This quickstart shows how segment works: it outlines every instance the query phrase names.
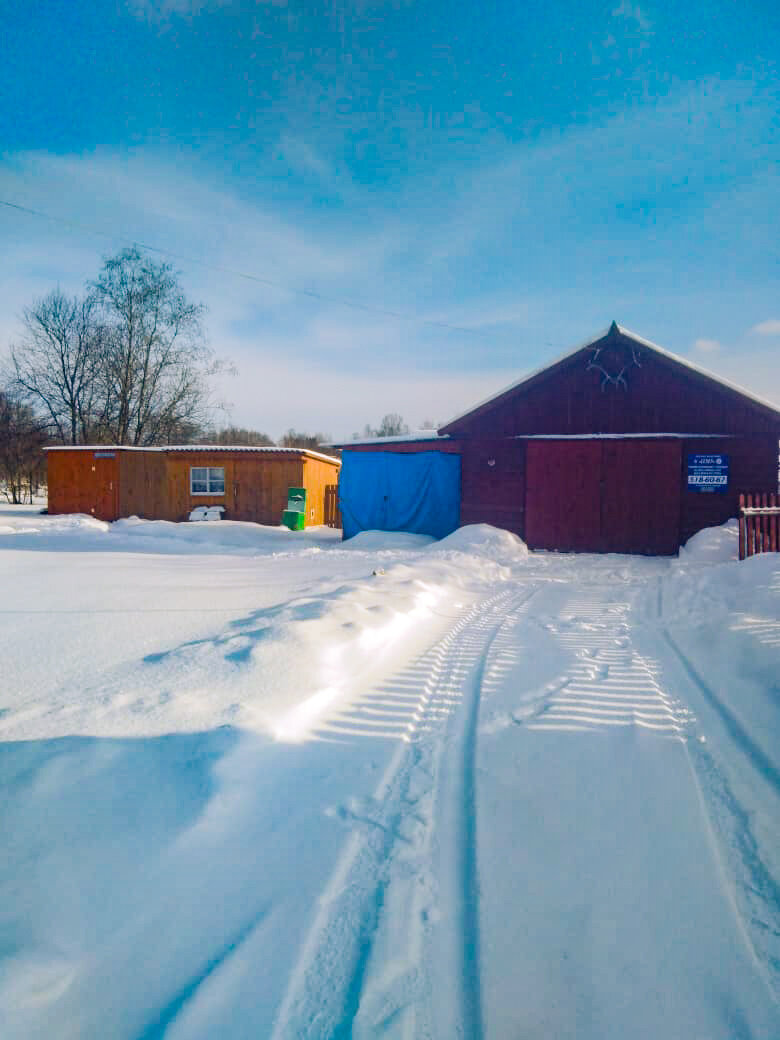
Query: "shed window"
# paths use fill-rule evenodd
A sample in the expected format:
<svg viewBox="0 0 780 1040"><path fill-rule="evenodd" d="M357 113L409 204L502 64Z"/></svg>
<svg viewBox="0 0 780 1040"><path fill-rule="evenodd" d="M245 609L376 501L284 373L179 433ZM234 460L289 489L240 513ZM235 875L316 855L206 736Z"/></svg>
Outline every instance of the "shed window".
<svg viewBox="0 0 780 1040"><path fill-rule="evenodd" d="M191 495L224 495L225 488L224 467L190 467Z"/></svg>

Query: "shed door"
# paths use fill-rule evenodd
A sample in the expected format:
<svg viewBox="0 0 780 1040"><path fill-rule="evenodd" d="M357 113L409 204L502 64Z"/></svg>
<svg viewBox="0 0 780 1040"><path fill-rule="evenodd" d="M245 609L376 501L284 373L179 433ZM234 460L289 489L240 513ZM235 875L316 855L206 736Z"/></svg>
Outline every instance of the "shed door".
<svg viewBox="0 0 780 1040"><path fill-rule="evenodd" d="M650 555L672 555L678 551L679 541L681 466L681 447L679 441L616 441L604 440L603 445L602 468L602 535L604 551Z"/></svg>
<svg viewBox="0 0 780 1040"><path fill-rule="evenodd" d="M89 504L86 510L99 519L112 521L118 518L118 466L116 456L102 457L98 455L92 458Z"/></svg>
<svg viewBox="0 0 780 1040"><path fill-rule="evenodd" d="M601 441L528 441L526 467L526 510L525 539L530 548L566 551L598 551L600 544Z"/></svg>

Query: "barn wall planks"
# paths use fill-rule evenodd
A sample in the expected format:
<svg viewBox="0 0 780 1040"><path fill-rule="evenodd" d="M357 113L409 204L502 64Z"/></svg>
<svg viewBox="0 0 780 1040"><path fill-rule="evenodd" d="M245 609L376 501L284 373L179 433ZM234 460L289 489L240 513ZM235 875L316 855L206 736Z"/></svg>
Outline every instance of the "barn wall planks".
<svg viewBox="0 0 780 1040"><path fill-rule="evenodd" d="M682 543L702 528L718 525L739 515L739 494L743 492L776 492L778 484L778 435L758 435L729 438L698 440L694 438L687 439L682 443L681 504L680 534ZM726 453L729 457L729 486L725 493L696 493L687 490L687 455L706 452Z"/></svg>
<svg viewBox="0 0 780 1040"><path fill-rule="evenodd" d="M461 495L461 525L487 523L513 532L523 537L525 529L526 446L523 441L490 438L464 442L462 446Z"/></svg>

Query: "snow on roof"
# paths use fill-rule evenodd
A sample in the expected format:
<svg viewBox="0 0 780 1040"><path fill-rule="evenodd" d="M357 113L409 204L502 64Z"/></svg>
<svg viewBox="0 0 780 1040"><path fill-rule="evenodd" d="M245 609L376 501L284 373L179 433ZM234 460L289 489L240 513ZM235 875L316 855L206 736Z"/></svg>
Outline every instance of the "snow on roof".
<svg viewBox="0 0 780 1040"><path fill-rule="evenodd" d="M213 445L199 444L152 446L146 446L110 445L61 445L45 447L45 451L132 451L165 453L174 452L242 452L278 454L285 453L308 456L340 465L340 459L306 448L273 446L273 445L256 446L238 445Z"/></svg>
<svg viewBox="0 0 780 1040"><path fill-rule="evenodd" d="M751 400L762 407L778 412L777 406L745 389L724 379L699 365L670 351L614 322L610 326L577 346L527 374L503 389L476 404L441 426L441 430L449 427L534 379L549 369L553 368L603 339L613 330L644 347L648 348L677 363Z"/></svg>
<svg viewBox="0 0 780 1040"><path fill-rule="evenodd" d="M661 432L631 432L629 433L595 433L573 434L525 434L515 435L514 439L523 440L595 440L604 439L617 440L656 439L683 439L687 440L728 438L733 440L734 434Z"/></svg>
<svg viewBox="0 0 780 1040"><path fill-rule="evenodd" d="M294 447L286 447L269 445L263 446L254 446L196 445L163 446L157 450L169 452L185 452L200 451L219 452L223 451L230 452L257 452L303 454L317 459L340 464L340 460L332 456L306 448Z"/></svg>
<svg viewBox="0 0 780 1040"><path fill-rule="evenodd" d="M354 446L399 443L413 443L430 440L439 441L449 439L449 435L439 435L437 430L428 429L408 434L382 437L372 437L360 438L348 441L331 443L323 446L338 448L348 448Z"/></svg>

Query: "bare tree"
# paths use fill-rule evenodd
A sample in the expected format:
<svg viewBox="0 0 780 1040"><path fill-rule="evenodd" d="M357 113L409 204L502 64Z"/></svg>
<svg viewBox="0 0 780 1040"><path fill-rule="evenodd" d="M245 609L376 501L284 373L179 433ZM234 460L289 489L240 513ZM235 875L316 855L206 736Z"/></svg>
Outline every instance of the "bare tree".
<svg viewBox="0 0 780 1040"><path fill-rule="evenodd" d="M409 427L404 421L401 415L396 413L388 413L382 419L378 428L374 429L368 424L365 425L362 433L353 433L353 440L404 435L409 433Z"/></svg>
<svg viewBox="0 0 780 1040"><path fill-rule="evenodd" d="M376 436L381 437L397 436L409 433L409 427L404 421L401 415L396 413L389 413L384 416L376 432Z"/></svg>
<svg viewBox="0 0 780 1040"><path fill-rule="evenodd" d="M42 477L44 468L44 455L42 449L46 439L45 432L30 406L0 390L0 479L6 499L15 504L21 504L28 495L30 500Z"/></svg>
<svg viewBox="0 0 780 1040"><path fill-rule="evenodd" d="M308 434L290 428L279 441L280 446L285 447L293 447L304 448L312 450L319 450L320 445L327 442L331 439L329 435L321 433Z"/></svg>
<svg viewBox="0 0 780 1040"><path fill-rule="evenodd" d="M222 445L263 446L272 446L276 443L265 433L250 429L230 426L215 432L204 431L198 438L198 443Z"/></svg>
<svg viewBox="0 0 780 1040"><path fill-rule="evenodd" d="M205 343L200 321L205 308L188 301L170 264L155 262L133 246L106 260L93 289L102 327L105 331L100 367L101 393L104 406L99 420L113 443L139 445L170 442L184 426L193 429L205 422L209 408L208 378L218 370Z"/></svg>
<svg viewBox="0 0 780 1040"><path fill-rule="evenodd" d="M57 288L23 311L23 336L20 342L11 348L10 384L14 392L22 397L44 416L53 438L63 443L77 444L87 442L94 434L97 379L102 346L102 331L96 319L94 298L88 297L67 297Z"/></svg>

